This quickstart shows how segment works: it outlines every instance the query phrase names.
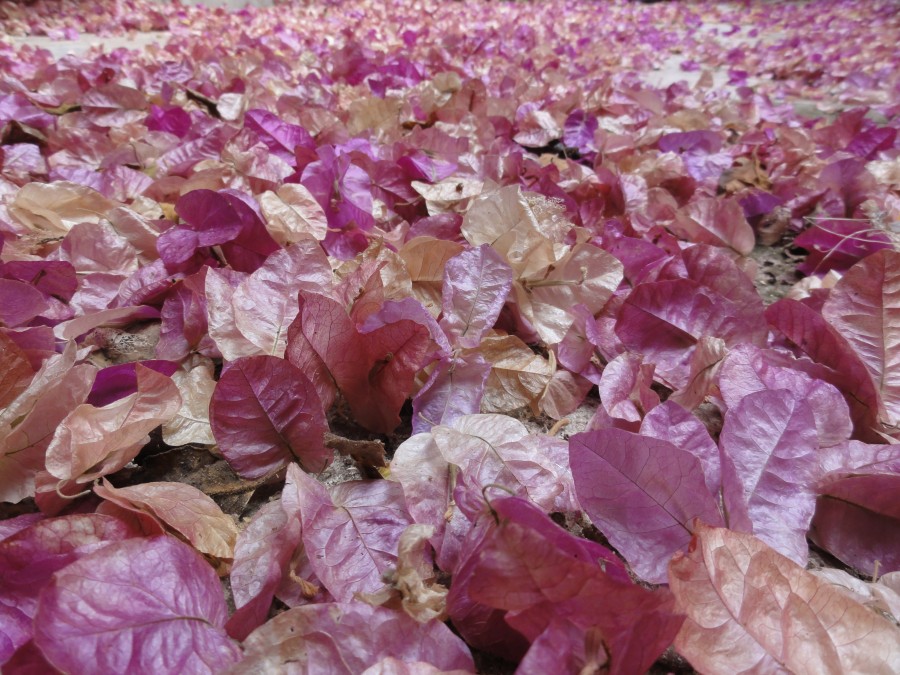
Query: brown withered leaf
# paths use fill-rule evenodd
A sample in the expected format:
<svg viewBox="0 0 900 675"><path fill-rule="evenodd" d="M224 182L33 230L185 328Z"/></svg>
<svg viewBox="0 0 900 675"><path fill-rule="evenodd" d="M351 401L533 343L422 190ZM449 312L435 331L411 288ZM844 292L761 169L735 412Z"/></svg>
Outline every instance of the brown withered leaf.
<svg viewBox="0 0 900 675"><path fill-rule="evenodd" d="M26 355L18 345L4 333L0 333L0 409L2 409L24 391L30 382L33 371Z"/></svg>
<svg viewBox="0 0 900 675"><path fill-rule="evenodd" d="M378 440L350 439L326 431L323 440L325 447L336 450L342 455L349 457L355 461L363 470L372 469L376 470L387 466L384 444Z"/></svg>
<svg viewBox="0 0 900 675"><path fill-rule="evenodd" d="M669 583L679 609L688 615L674 646L698 671L719 673L754 672L779 673L857 673L888 674L900 672L900 630L887 620L775 551L752 535L697 524L688 553L677 553L669 565Z"/></svg>
<svg viewBox="0 0 900 675"><path fill-rule="evenodd" d="M720 178L719 185L724 191L730 194L740 191L747 187L753 187L768 191L772 185L767 173L762 167L758 157L754 155L750 157L740 157L736 159L733 166L723 172Z"/></svg>

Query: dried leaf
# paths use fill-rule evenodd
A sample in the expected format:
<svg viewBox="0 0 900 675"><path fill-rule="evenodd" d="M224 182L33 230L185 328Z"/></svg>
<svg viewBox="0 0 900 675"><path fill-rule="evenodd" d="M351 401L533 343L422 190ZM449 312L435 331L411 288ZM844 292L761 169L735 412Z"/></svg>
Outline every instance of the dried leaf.
<svg viewBox="0 0 900 675"><path fill-rule="evenodd" d="M26 389L34 373L26 355L16 343L4 333L0 333L0 409L4 408Z"/></svg>

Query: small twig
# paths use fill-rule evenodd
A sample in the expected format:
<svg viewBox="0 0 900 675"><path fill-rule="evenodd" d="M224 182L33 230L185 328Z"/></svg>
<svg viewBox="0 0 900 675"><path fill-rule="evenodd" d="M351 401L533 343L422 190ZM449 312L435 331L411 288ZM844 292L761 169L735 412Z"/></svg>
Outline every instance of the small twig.
<svg viewBox="0 0 900 675"><path fill-rule="evenodd" d="M356 461L368 466L377 467L387 467L383 442L376 440L363 440L349 439L326 431L324 437L324 445L330 449L337 450L340 454L350 457Z"/></svg>
<svg viewBox="0 0 900 675"><path fill-rule="evenodd" d="M555 422L548 432L548 436L554 436L558 434L560 430L567 426L570 422L569 418L565 418Z"/></svg>

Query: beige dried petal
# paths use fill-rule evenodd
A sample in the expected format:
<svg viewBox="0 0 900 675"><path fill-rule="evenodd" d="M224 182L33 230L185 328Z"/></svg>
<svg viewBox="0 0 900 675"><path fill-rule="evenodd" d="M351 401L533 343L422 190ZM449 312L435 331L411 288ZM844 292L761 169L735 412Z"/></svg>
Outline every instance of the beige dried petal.
<svg viewBox="0 0 900 675"><path fill-rule="evenodd" d="M812 291L816 289L830 289L839 281L842 275L838 272L834 270L830 270L824 277L810 276L803 279L793 284L784 297L795 300L801 300L810 296Z"/></svg>
<svg viewBox="0 0 900 675"><path fill-rule="evenodd" d="M399 100L392 98L382 98L374 96L360 98L356 98L348 105L349 118L347 126L351 136L356 136L365 131L386 131L398 127L399 115L402 104Z"/></svg>
<svg viewBox="0 0 900 675"><path fill-rule="evenodd" d="M892 674L900 671L900 630L885 618L848 597L828 583L776 552L754 536L698 524L688 552L676 554L669 566L669 581L678 609L688 614L674 646L698 671L717 673L757 672L762 673L795 673L812 675L850 673Z"/></svg>
<svg viewBox="0 0 900 675"><path fill-rule="evenodd" d="M94 490L97 495L127 510L149 514L166 528L179 534L201 553L220 559L233 559L238 530L234 522L210 497L191 485L177 482L151 482L117 489L104 479L102 484L95 486Z"/></svg>
<svg viewBox="0 0 900 675"><path fill-rule="evenodd" d="M219 272L214 268L209 268L205 278L205 289L207 304L208 333L225 359L232 361L244 356L250 356L264 353L261 348L245 337L236 324L233 300L236 288L230 285L225 275Z"/></svg>
<svg viewBox="0 0 900 675"><path fill-rule="evenodd" d="M574 317L569 311L577 304L582 304L593 314L598 313L618 287L623 277L623 266L614 256L591 244L578 244L558 262L544 269L538 274L520 277L514 287L520 310L525 318L530 322L546 344L557 344L563 339L574 321Z"/></svg>
<svg viewBox="0 0 900 675"><path fill-rule="evenodd" d="M462 226L462 234L474 246L488 243L500 254L505 257L517 276L526 277L539 274L553 264L559 258L557 247L553 244L562 242L558 213L553 207L553 203L542 196L523 193L518 186L508 186L495 191L483 193L473 200L465 216Z"/></svg>
<svg viewBox="0 0 900 675"><path fill-rule="evenodd" d="M107 214L110 222L115 231L126 239L139 253L143 262L149 262L159 257L156 247L159 232L151 219L134 209L123 206L112 208Z"/></svg>
<svg viewBox="0 0 900 675"><path fill-rule="evenodd" d="M300 184L283 184L275 192L267 191L261 194L259 198L260 207L266 220L266 227L274 239L282 246L287 246L300 239L310 236L319 241L323 241L327 233L327 218L322 208L307 188Z"/></svg>
<svg viewBox="0 0 900 675"><path fill-rule="evenodd" d="M872 161L866 164L867 171L873 175L877 182L888 187L900 187L900 156L892 160L876 161Z"/></svg>
<svg viewBox="0 0 900 675"><path fill-rule="evenodd" d="M216 109L223 120L230 121L235 121L241 116L245 108L246 98L243 94L237 93L223 93L216 104Z"/></svg>
<svg viewBox="0 0 900 675"><path fill-rule="evenodd" d="M262 266L241 282L232 294L231 301L235 327L243 337L259 349L258 353L282 356L286 347L288 327L298 312L298 293L301 289L312 292L327 290L333 280L330 265L319 243L307 237L286 248L272 253Z"/></svg>
<svg viewBox="0 0 900 675"><path fill-rule="evenodd" d="M189 444L214 445L215 441L209 422L209 405L215 386L213 362L209 359L195 354L195 364L188 369L182 369L173 374L172 379L177 386L182 399L182 404L177 414L162 426L163 441L171 446L180 446Z"/></svg>
<svg viewBox="0 0 900 675"><path fill-rule="evenodd" d="M380 241L376 241L353 259L346 261L335 269L335 276L342 282L337 293L348 306L353 306L353 315L356 322L361 322L366 316L379 309L385 300L401 300L412 295L412 283L403 259Z"/></svg>
<svg viewBox="0 0 900 675"><path fill-rule="evenodd" d="M72 340L96 328L103 327L124 327L130 324L154 318L153 310L146 306L130 306L128 307L118 307L100 310L57 324L53 330L55 337L62 340Z"/></svg>
<svg viewBox="0 0 900 675"><path fill-rule="evenodd" d="M9 213L18 221L30 229L45 236L64 236L73 225L82 222L98 223L116 204L91 188L66 181L56 181L49 183L31 182L20 188L9 207Z"/></svg>
<svg viewBox="0 0 900 675"><path fill-rule="evenodd" d="M171 419L181 407L181 399L176 386L170 378L138 364L136 368L137 376L137 392L100 408L87 404L79 405L69 413L56 430L46 452L46 470L57 479L85 482L120 469L133 459L146 442L150 431Z"/></svg>
<svg viewBox="0 0 900 675"><path fill-rule="evenodd" d="M520 130L514 137L515 142L521 145L531 147L542 147L562 137L562 129L551 113L544 110L531 110L519 124Z"/></svg>
<svg viewBox="0 0 900 675"><path fill-rule="evenodd" d="M687 385L672 394L669 399L687 409L692 410L702 403L715 385L718 376L719 368L728 351L724 340L714 337L704 336L699 340L691 357L690 366L689 381Z"/></svg>
<svg viewBox="0 0 900 675"><path fill-rule="evenodd" d="M0 411L0 502L17 503L25 498L35 496L35 475L44 468L45 452L57 427L70 411L85 400L91 389L97 369L89 364L73 365L76 352L75 344L70 342L63 353L54 355L45 362L26 388L10 404Z"/></svg>
<svg viewBox="0 0 900 675"><path fill-rule="evenodd" d="M553 375L539 402L539 406L542 413L555 420L561 420L578 408L593 385L592 381L566 370L557 370Z"/></svg>
<svg viewBox="0 0 900 675"><path fill-rule="evenodd" d="M538 409L538 402L552 378L555 368L548 360L532 351L522 340L515 336L490 336L483 339L478 349L468 351L480 354L492 367L486 383L481 409L485 413L499 413L510 412L529 405L537 415Z"/></svg>
<svg viewBox="0 0 900 675"><path fill-rule="evenodd" d="M444 268L447 261L462 252L464 248L458 243L426 237L416 237L405 244L398 252L406 266L411 282L413 296L423 304L433 316L438 317L442 309L442 291Z"/></svg>
<svg viewBox="0 0 900 675"><path fill-rule="evenodd" d="M405 612L418 621L424 623L433 620L442 621L446 620L446 601L448 589L436 582L433 565L427 552L430 547L429 539L434 533L434 527L426 524L412 524L405 529L399 540L397 566L393 581L393 587L400 594L402 607Z"/></svg>
<svg viewBox="0 0 900 675"><path fill-rule="evenodd" d="M429 215L434 215L451 211L457 211L462 210L471 198L482 193L484 182L476 179L461 177L451 177L436 183L428 183L417 181L411 181L411 187L425 199Z"/></svg>
<svg viewBox="0 0 900 675"><path fill-rule="evenodd" d="M895 572L885 575L876 582L866 582L841 570L833 568L824 568L816 570L812 570L812 574L829 583L856 601L880 613L896 624L900 618L900 593L894 586L900 585L900 572Z"/></svg>

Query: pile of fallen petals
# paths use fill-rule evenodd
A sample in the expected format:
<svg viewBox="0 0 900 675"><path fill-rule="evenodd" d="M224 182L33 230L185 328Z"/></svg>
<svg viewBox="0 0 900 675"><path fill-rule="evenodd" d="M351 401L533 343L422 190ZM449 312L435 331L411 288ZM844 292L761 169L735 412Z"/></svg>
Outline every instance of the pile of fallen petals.
<svg viewBox="0 0 900 675"><path fill-rule="evenodd" d="M54 57L24 41L0 42L0 665L4 673L437 672L638 673L651 669L894 673L900 671L900 212L900 19L894 2L722 3L354 1L226 10L137 0L81 2L0 3L0 25L8 35L58 38L165 31L149 48ZM762 265L799 258L790 283L772 289Z"/></svg>

